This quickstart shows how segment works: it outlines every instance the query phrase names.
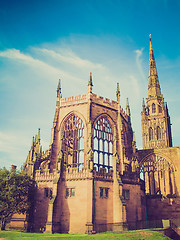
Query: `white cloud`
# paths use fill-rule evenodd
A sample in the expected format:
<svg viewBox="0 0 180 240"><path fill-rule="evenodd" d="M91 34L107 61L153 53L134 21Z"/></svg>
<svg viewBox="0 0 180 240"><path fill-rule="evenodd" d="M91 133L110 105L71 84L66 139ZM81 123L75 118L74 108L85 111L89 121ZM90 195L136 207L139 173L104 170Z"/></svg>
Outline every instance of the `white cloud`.
<svg viewBox="0 0 180 240"><path fill-rule="evenodd" d="M14 49L8 49L4 51L1 51L0 53L0 57L8 58L9 59L16 60L21 62L21 64L25 64L36 69L39 69L42 73L46 72L55 74L55 73L59 75L63 74L63 71L60 70L51 66L44 62L34 58L31 56L20 52L20 50Z"/></svg>
<svg viewBox="0 0 180 240"><path fill-rule="evenodd" d="M97 64L93 63L90 61L86 59L83 59L76 55L75 53L68 49L65 49L61 48L57 49L57 52L54 51L49 49L42 48L34 48L35 51L38 51L52 58L53 58L58 61L73 65L74 66L80 68L87 68L98 69L102 69L104 68L102 64Z"/></svg>
<svg viewBox="0 0 180 240"><path fill-rule="evenodd" d="M139 49L141 50L135 50L136 56L136 63L137 65L142 78L145 79L146 78L144 72L142 65L142 60L141 56L142 58L144 48Z"/></svg>

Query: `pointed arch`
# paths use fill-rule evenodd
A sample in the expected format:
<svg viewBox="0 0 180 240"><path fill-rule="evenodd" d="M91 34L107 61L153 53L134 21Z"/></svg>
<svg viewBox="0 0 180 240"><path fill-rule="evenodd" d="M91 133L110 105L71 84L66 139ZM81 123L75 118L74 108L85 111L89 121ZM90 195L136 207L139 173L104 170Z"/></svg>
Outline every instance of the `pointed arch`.
<svg viewBox="0 0 180 240"><path fill-rule="evenodd" d="M156 113L156 106L153 102L152 107L152 113Z"/></svg>
<svg viewBox="0 0 180 240"><path fill-rule="evenodd" d="M159 113L162 113L162 106L161 105L157 106L159 107Z"/></svg>
<svg viewBox="0 0 180 240"><path fill-rule="evenodd" d="M161 131L161 129L158 125L157 127L157 132L156 130L157 134L157 140L160 140L162 136Z"/></svg>
<svg viewBox="0 0 180 240"><path fill-rule="evenodd" d="M100 168L106 168L106 171L110 171L108 170L112 168L113 142L113 122L111 118L106 114L102 114L96 118L93 125L94 133L93 137L94 141L93 140L94 158L94 166L99 172Z"/></svg>
<svg viewBox="0 0 180 240"><path fill-rule="evenodd" d="M153 134L153 130L151 126L149 129L149 141L152 141L154 138Z"/></svg>
<svg viewBox="0 0 180 240"><path fill-rule="evenodd" d="M161 194L165 196L175 194L175 175L174 177L175 168L171 161L165 156L161 155L163 154L158 154L154 152L154 153L149 154L144 157L139 164L140 165L140 169L142 169L143 175L143 179L145 180L145 184L146 194L151 195L156 195Z"/></svg>
<svg viewBox="0 0 180 240"><path fill-rule="evenodd" d="M84 165L84 132L85 134L84 127L84 122L80 116L76 113L72 112L66 116L61 127L61 132L63 132L62 148L64 163L67 167L75 167L81 170Z"/></svg>

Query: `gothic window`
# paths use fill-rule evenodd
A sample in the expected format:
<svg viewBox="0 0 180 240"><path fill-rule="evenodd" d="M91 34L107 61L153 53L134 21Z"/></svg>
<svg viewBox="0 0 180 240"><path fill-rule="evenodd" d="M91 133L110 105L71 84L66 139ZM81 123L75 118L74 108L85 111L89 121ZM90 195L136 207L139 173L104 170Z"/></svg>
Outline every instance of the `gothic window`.
<svg viewBox="0 0 180 240"><path fill-rule="evenodd" d="M176 194L175 193L174 174L173 166L164 158L160 156L154 154L152 155L151 155L144 161L140 164L143 169L143 171L145 183L146 194L151 195L166 195L164 196Z"/></svg>
<svg viewBox="0 0 180 240"><path fill-rule="evenodd" d="M159 113L162 113L162 108L159 104Z"/></svg>
<svg viewBox="0 0 180 240"><path fill-rule="evenodd" d="M149 141L153 140L153 130L150 126L149 131Z"/></svg>
<svg viewBox="0 0 180 240"><path fill-rule="evenodd" d="M81 170L84 164L84 127L82 119L77 116L74 114L72 114L66 121L64 124L64 131L63 146L64 160L65 164L69 167L78 167L79 170Z"/></svg>
<svg viewBox="0 0 180 240"><path fill-rule="evenodd" d="M156 106L153 102L152 107L152 113L156 113Z"/></svg>
<svg viewBox="0 0 180 240"><path fill-rule="evenodd" d="M161 130L159 126L157 128L157 140L160 140L161 138Z"/></svg>
<svg viewBox="0 0 180 240"><path fill-rule="evenodd" d="M107 171L112 168L112 160L113 150L112 152L113 144L113 135L112 131L111 126L106 116L104 116L97 120L96 124L95 122L94 131L94 165L98 171L101 167L106 168L106 172Z"/></svg>

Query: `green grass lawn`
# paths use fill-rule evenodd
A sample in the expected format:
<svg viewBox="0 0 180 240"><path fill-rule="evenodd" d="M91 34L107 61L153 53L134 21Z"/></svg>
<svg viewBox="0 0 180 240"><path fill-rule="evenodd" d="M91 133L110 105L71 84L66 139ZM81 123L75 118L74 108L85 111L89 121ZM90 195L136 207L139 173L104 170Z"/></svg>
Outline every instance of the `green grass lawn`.
<svg viewBox="0 0 180 240"><path fill-rule="evenodd" d="M171 239L166 236L158 232L145 230L143 231L134 231L122 233L111 233L113 232L106 233L102 233L91 235L85 235L61 234L55 234L35 233L29 233L14 231L0 231L0 240L6 240L4 239L15 240L32 240L30 239L37 240L63 240L61 239L70 240L88 240L86 239L93 240L100 240L104 239L109 240L156 240L166 240Z"/></svg>

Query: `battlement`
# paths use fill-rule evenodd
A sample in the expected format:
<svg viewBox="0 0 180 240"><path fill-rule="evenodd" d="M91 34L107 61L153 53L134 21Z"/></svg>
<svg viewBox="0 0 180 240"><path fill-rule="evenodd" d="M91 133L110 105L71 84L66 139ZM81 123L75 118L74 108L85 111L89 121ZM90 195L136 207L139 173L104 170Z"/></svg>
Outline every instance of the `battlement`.
<svg viewBox="0 0 180 240"><path fill-rule="evenodd" d="M82 96L80 95L76 95L75 97L71 96L67 98L61 98L60 101L60 106L66 106L76 104L87 102L87 94L83 94Z"/></svg>
<svg viewBox="0 0 180 240"><path fill-rule="evenodd" d="M120 111L122 116L126 119L127 119L127 115L126 113L118 103L117 101L111 100L107 98L103 98L102 96L97 96L97 95L92 93L91 95L90 93L90 98L92 101L93 102L104 106L109 107L117 111L120 106ZM60 106L68 106L76 104L87 103L89 97L88 94L82 94L84 95L79 95L67 97L68 98L61 98L60 101Z"/></svg>
<svg viewBox="0 0 180 240"><path fill-rule="evenodd" d="M109 107L116 109L118 108L118 103L115 101L111 100L107 98L103 98L102 96L98 96L95 94L91 94L91 100L96 103L108 106Z"/></svg>
<svg viewBox="0 0 180 240"><path fill-rule="evenodd" d="M95 167L93 170L94 174L94 177L100 180L113 181L113 171L111 168L108 173L107 170L105 168L101 168L100 171L97 171Z"/></svg>
<svg viewBox="0 0 180 240"><path fill-rule="evenodd" d="M56 172L50 173L49 169L47 169L41 172L41 170L36 170L35 175L35 181L39 182L40 181L52 181L57 177L57 173Z"/></svg>
<svg viewBox="0 0 180 240"><path fill-rule="evenodd" d="M67 168L64 172L63 174L65 179L70 181L73 180L77 180L91 178L93 177L92 171L91 173L88 169L83 168L80 172L80 170L77 169L79 168Z"/></svg>
<svg viewBox="0 0 180 240"><path fill-rule="evenodd" d="M91 97L92 101L95 103L106 106L107 107L114 108L112 109L118 110L119 106L118 102L113 100L107 99L109 98L104 98L101 96L97 96L96 94L92 94ZM126 119L127 119L127 115L126 113L120 105L120 111L122 116Z"/></svg>

